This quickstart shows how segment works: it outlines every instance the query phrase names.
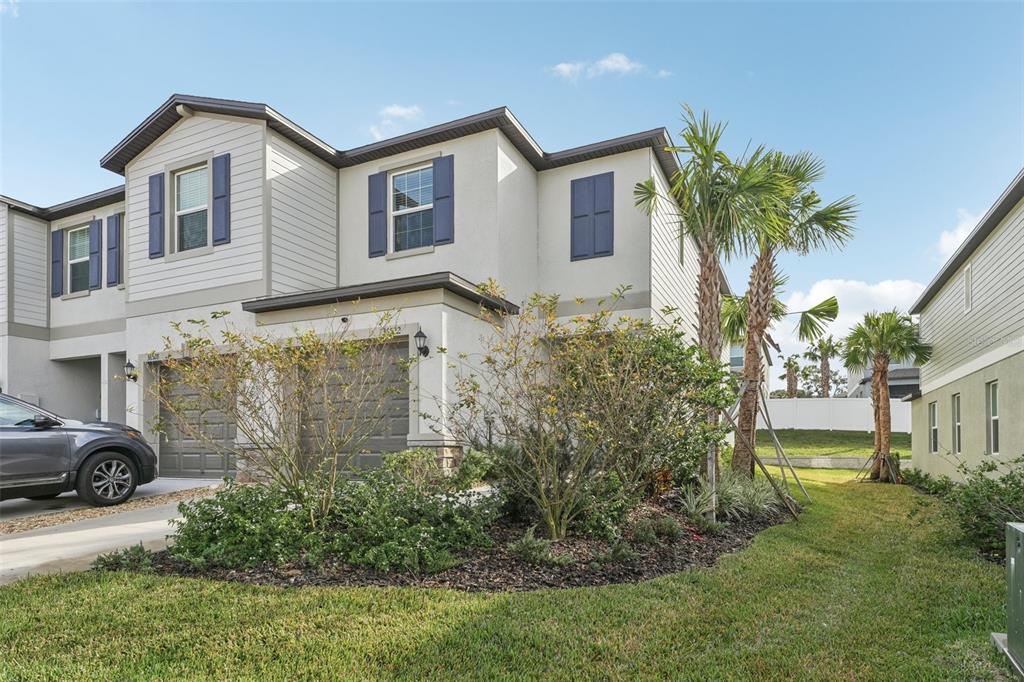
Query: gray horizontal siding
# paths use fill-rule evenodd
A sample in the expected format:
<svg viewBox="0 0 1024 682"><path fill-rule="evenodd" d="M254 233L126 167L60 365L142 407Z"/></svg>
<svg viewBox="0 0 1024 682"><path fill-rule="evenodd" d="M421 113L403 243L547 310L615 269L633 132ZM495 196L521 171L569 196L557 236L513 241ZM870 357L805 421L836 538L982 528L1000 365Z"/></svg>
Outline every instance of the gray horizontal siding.
<svg viewBox="0 0 1024 682"><path fill-rule="evenodd" d="M682 245L678 218L672 206L663 201L658 203L651 219L651 300L652 316L656 319L663 318L662 309L670 306L678 310L669 317L679 317L686 333L696 340L697 314L696 310L699 263L692 239L684 236ZM655 165L652 172L659 195L668 196L668 183Z"/></svg>
<svg viewBox="0 0 1024 682"><path fill-rule="evenodd" d="M971 265L973 289L973 305L969 312L964 311L964 265L957 271L938 294L929 302L921 314L922 334L934 347L933 357L921 370L922 383L926 384L967 362L1024 335L1024 201L1011 210L1002 222L974 252L967 262Z"/></svg>
<svg viewBox="0 0 1024 682"><path fill-rule="evenodd" d="M336 285L337 261L337 170L275 133L270 132L268 149L268 174L271 196L271 284L274 295L328 288Z"/></svg>
<svg viewBox="0 0 1024 682"><path fill-rule="evenodd" d="M128 238L128 287L130 302L189 292L201 288L219 287L263 279L263 235L264 131L261 123L249 123L195 115L182 121L129 164L126 187L126 206ZM231 153L231 243L214 247L213 253L170 262L164 259L148 259L148 177L165 171L166 166L194 157L218 154Z"/></svg>
<svg viewBox="0 0 1024 682"><path fill-rule="evenodd" d="M13 258L15 265L13 269L13 322L39 326L47 326L48 282L48 223L38 220L17 212L12 212L10 218L13 224Z"/></svg>
<svg viewBox="0 0 1024 682"><path fill-rule="evenodd" d="M0 323L6 323L8 320L7 316L8 312L8 270L7 266L8 254L7 231L8 233L8 206L0 202Z"/></svg>

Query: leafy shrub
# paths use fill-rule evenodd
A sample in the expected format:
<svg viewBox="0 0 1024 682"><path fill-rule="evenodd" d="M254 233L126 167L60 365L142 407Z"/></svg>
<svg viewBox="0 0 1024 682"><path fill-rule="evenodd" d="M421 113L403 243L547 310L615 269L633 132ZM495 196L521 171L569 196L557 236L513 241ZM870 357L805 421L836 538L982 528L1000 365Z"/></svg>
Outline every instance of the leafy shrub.
<svg viewBox="0 0 1024 682"><path fill-rule="evenodd" d="M531 526L521 539L509 544L508 547L511 553L526 563L537 566L563 566L573 563L573 558L568 555L555 554L552 550L552 541L535 537L535 526Z"/></svg>
<svg viewBox="0 0 1024 682"><path fill-rule="evenodd" d="M128 547L105 554L99 554L91 565L94 570L109 571L151 572L153 568L152 552L145 548L140 544Z"/></svg>
<svg viewBox="0 0 1024 682"><path fill-rule="evenodd" d="M680 510L690 521L697 523L707 518L708 514L713 510L714 505L710 491L705 484L692 484L687 486L682 490L679 498Z"/></svg>
<svg viewBox="0 0 1024 682"><path fill-rule="evenodd" d="M460 489L468 476L448 475L440 468L432 451L420 450L389 456L382 467L357 480L342 479L333 490L331 507L314 528L310 513L294 502L284 488L273 485L230 485L212 497L178 506L183 516L176 522L177 532L170 553L196 567L250 568L265 563L277 565L302 559L313 565L321 565L330 558L382 571L437 572L456 563L453 552L463 548L489 544L486 529L496 516L497 500Z"/></svg>
<svg viewBox="0 0 1024 682"><path fill-rule="evenodd" d="M947 476L935 477L925 472L915 469L909 469L903 472L903 482L927 494L940 496L944 496L951 492L955 484L952 479Z"/></svg>
<svg viewBox="0 0 1024 682"><path fill-rule="evenodd" d="M337 556L349 564L365 566L381 571L436 572L458 563L452 552L473 546L486 546L491 542L486 530L496 515L497 504L495 500L464 491L452 490L452 480L445 478L419 477L413 482L400 467L387 467L368 473L362 480L342 482L336 493L332 509L325 521L322 545L311 554L311 559L318 563L326 555Z"/></svg>
<svg viewBox="0 0 1024 682"><path fill-rule="evenodd" d="M636 508L640 500L639 495L629 493L616 473L612 472L591 483L588 487L582 512L574 524L574 528L578 533L611 541L621 537L621 528L629 512Z"/></svg>
<svg viewBox="0 0 1024 682"><path fill-rule="evenodd" d="M169 550L171 555L196 567L249 568L265 563L280 564L298 559L311 540L312 527L309 516L299 505L292 503L290 497L282 488L266 485L241 485L230 483L210 497L179 504L181 519L171 520L177 530Z"/></svg>
<svg viewBox="0 0 1024 682"><path fill-rule="evenodd" d="M607 551L596 555L595 562L601 564L627 563L636 559L637 554L625 540L619 539L611 543Z"/></svg>
<svg viewBox="0 0 1024 682"><path fill-rule="evenodd" d="M654 518L647 517L637 521L633 527L633 538L636 543L648 545L659 545L669 542L674 542L682 536L682 530L674 520L666 516Z"/></svg>

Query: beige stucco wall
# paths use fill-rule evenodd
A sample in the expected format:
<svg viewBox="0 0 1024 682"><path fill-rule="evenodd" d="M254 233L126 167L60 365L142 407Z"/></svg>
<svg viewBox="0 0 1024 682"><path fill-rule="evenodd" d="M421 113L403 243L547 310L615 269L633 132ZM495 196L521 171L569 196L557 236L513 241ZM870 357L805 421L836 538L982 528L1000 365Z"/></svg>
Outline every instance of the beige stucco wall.
<svg viewBox="0 0 1024 682"><path fill-rule="evenodd" d="M1024 350L962 378L925 393L913 403L912 412L913 434L912 439L913 467L934 475L947 475L958 479L957 465L961 461L973 466L994 457L986 453L986 410L985 385L992 381L999 381L1000 453L995 460L999 462L1007 462L1024 454ZM957 456L952 455L952 396L959 393L961 397L962 454ZM939 441L939 453L928 453L928 404L937 402Z"/></svg>

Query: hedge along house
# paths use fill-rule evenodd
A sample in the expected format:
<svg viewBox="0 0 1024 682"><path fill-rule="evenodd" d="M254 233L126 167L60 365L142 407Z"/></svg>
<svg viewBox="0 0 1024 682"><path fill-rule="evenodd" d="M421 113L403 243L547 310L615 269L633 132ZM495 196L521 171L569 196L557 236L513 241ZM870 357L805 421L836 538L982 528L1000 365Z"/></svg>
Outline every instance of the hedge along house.
<svg viewBox="0 0 1024 682"><path fill-rule="evenodd" d="M921 390L905 399L912 400L913 466L931 474L956 476L959 461L974 466L987 460L1005 464L1024 454L1024 170L1012 182L914 304L910 312L919 315L922 337L933 346L932 359L921 368Z"/></svg>
<svg viewBox="0 0 1024 682"><path fill-rule="evenodd" d="M664 189L677 164L666 129L658 129L554 153L543 151L506 107L354 149L338 151L264 104L174 94L100 160L103 167L124 177L124 185L47 209L0 196L0 386L5 391L70 417L125 422L142 429L158 451L162 476L216 476L232 473L234 464L182 439L152 431L160 409L147 390L162 369L151 353L162 349L172 323L224 310L235 327L262 325L284 332L302 325L327 326L335 316L348 316L354 329L373 327L377 310L398 308L405 354L415 354L414 334L422 331L430 347L472 353L487 330L479 306L512 311L534 290L561 294L565 316L591 310L619 284L632 287L619 307L628 314L657 319L665 306L676 307L688 330L696 328L697 253L691 241L682 242L668 206L650 217L633 207L633 184L651 177ZM419 445L446 449L458 445L419 414L436 414L452 380L445 360L434 352L413 367L408 398L379 439L381 451ZM504 300L480 295L476 286L492 277L506 289ZM121 379L127 361L140 368L137 383ZM223 424L223 439L234 439L230 424Z"/></svg>

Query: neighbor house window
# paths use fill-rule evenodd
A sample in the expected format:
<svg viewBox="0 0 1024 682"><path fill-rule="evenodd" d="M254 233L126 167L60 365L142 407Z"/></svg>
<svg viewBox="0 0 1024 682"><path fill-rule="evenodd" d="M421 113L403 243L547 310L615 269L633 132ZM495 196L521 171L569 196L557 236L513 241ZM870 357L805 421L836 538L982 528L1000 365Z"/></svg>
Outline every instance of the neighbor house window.
<svg viewBox="0 0 1024 682"><path fill-rule="evenodd" d="M933 402L928 404L928 419L929 441L929 453L937 453L939 440L938 432L937 411L937 403Z"/></svg>
<svg viewBox="0 0 1024 682"><path fill-rule="evenodd" d="M399 251L434 245L433 182L433 165L428 165L391 175L391 211L393 226L393 251Z"/></svg>
<svg viewBox="0 0 1024 682"><path fill-rule="evenodd" d="M175 214L174 227L174 250L180 252L207 246L209 242L208 225L208 200L209 194L208 167L205 164L175 172L174 177Z"/></svg>
<svg viewBox="0 0 1024 682"><path fill-rule="evenodd" d="M986 403L987 425L987 445L989 454L998 454L1000 445L999 442L999 415L998 392L998 382L994 381L986 384Z"/></svg>
<svg viewBox="0 0 1024 682"><path fill-rule="evenodd" d="M972 268L971 264L966 264L964 271L964 308L965 312L969 312L972 308L973 300L973 287Z"/></svg>
<svg viewBox="0 0 1024 682"><path fill-rule="evenodd" d="M952 447L953 453L959 455L962 451L961 409L961 397L959 393L952 396Z"/></svg>
<svg viewBox="0 0 1024 682"><path fill-rule="evenodd" d="M69 293L89 290L89 263L90 249L89 226L68 230L67 237L68 271Z"/></svg>

